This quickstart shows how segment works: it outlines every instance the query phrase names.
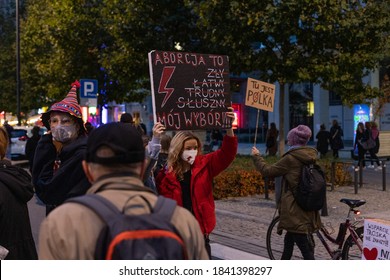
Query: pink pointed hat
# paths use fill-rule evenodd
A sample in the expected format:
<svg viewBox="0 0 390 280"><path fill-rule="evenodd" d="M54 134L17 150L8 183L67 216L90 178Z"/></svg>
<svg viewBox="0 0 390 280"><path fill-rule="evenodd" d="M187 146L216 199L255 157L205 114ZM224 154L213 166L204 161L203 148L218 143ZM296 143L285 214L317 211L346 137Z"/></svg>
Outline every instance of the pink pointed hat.
<svg viewBox="0 0 390 280"><path fill-rule="evenodd" d="M46 128L50 129L49 118L50 120L50 113L53 111L57 111L67 113L75 117L82 122L80 123L83 124L82 117L82 111L77 99L77 89L80 88L80 83L76 79L76 81L72 83L71 88L67 95L63 100L56 103L51 106L48 111L42 114L42 121Z"/></svg>

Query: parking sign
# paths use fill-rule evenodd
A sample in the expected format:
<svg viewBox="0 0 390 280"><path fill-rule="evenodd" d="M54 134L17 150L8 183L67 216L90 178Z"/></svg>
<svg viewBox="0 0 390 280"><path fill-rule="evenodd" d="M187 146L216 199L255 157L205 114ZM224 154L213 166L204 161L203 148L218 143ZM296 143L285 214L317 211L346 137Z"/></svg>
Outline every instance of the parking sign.
<svg viewBox="0 0 390 280"><path fill-rule="evenodd" d="M94 79L81 79L80 82L81 87L80 88L80 98L95 98L97 97L98 87L98 81Z"/></svg>

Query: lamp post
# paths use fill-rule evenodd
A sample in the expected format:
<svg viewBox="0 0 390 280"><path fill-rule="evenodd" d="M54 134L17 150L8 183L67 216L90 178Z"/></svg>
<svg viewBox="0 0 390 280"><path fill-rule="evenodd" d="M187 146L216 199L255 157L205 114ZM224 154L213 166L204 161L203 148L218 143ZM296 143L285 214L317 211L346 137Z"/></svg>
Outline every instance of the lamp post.
<svg viewBox="0 0 390 280"><path fill-rule="evenodd" d="M20 106L20 30L19 23L20 25L19 14L19 0L16 0L16 51L16 89L17 109L17 113L18 125L21 125Z"/></svg>

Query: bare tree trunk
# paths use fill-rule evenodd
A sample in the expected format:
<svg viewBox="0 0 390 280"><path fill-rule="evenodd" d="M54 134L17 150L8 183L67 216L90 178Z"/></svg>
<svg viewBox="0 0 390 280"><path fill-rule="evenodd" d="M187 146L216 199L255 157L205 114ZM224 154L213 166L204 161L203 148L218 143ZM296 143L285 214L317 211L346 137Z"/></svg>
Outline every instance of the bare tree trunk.
<svg viewBox="0 0 390 280"><path fill-rule="evenodd" d="M284 112L285 100L284 102L285 96L285 85L284 83L280 83L280 87L279 104L279 156L282 156L284 153L285 146L284 127Z"/></svg>

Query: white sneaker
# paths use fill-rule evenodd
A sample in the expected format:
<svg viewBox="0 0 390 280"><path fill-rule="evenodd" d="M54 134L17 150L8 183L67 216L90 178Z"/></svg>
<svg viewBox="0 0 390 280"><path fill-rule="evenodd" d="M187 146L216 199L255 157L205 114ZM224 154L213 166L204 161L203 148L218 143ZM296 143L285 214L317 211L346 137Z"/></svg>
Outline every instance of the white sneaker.
<svg viewBox="0 0 390 280"><path fill-rule="evenodd" d="M382 166L378 166L375 170L382 170Z"/></svg>
<svg viewBox="0 0 390 280"><path fill-rule="evenodd" d="M376 167L374 165L371 165L367 166L367 168L374 169Z"/></svg>

